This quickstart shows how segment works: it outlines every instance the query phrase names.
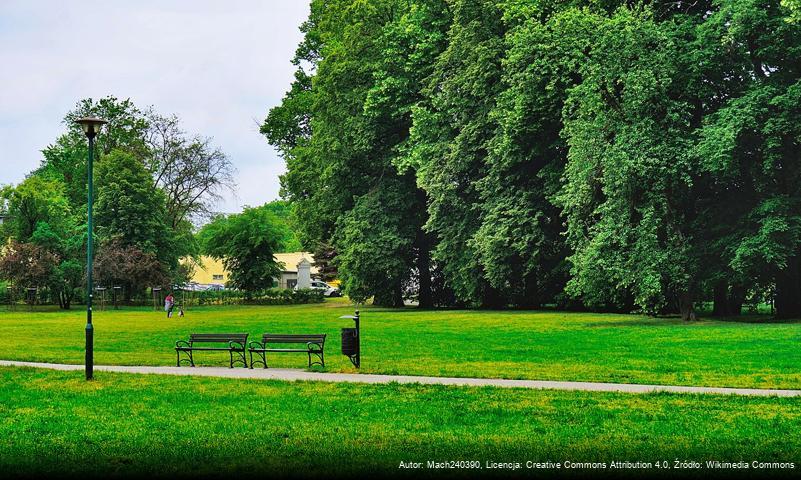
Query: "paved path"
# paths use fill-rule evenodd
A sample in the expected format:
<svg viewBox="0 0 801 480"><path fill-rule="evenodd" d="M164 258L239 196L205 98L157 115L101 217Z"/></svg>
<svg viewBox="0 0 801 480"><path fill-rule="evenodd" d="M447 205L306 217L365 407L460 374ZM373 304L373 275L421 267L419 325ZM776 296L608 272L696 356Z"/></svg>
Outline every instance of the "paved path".
<svg viewBox="0 0 801 480"><path fill-rule="evenodd" d="M698 387L659 385L625 384L589 382L548 381L439 377L311 372L298 369L282 369L278 368L258 369L207 367L193 368L189 367L115 366L103 366L97 365L93 368L97 371L143 374L153 374L277 380L290 381L312 381L380 384L396 383L405 384L430 384L468 386L491 386L509 388L551 389L608 392L642 393L663 392L793 397L801 396L801 390L756 389L748 388ZM0 360L0 366L29 367L68 371L84 370L84 365L78 365L8 361Z"/></svg>

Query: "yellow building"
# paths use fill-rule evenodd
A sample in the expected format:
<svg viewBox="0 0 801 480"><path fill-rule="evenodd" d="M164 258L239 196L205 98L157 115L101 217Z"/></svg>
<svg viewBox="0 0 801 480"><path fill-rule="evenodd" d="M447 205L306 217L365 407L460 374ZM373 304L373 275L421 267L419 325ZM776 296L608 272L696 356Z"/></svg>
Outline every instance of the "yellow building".
<svg viewBox="0 0 801 480"><path fill-rule="evenodd" d="M187 261L193 266L193 272L191 278L191 282L203 285L216 284L224 285L228 280L228 273L223 266L222 261L209 257L203 256L198 263L191 259Z"/></svg>
<svg viewBox="0 0 801 480"><path fill-rule="evenodd" d="M203 285L209 285L214 284L225 285L229 278L228 274L221 261L203 255L198 263L192 260L186 260L193 266L193 271L190 282ZM275 260L279 263L284 265L280 278L275 279L278 288L293 288L297 282L297 266L303 258L313 264L314 262L314 256L309 252L290 252L288 253L279 253L274 255ZM312 264L310 271L313 278L318 275L318 269Z"/></svg>

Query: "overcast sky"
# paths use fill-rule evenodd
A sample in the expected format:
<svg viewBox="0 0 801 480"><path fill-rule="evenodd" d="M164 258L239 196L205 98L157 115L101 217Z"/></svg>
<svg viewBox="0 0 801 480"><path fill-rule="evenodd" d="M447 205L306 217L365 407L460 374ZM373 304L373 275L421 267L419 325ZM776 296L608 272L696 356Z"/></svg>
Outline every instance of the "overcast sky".
<svg viewBox="0 0 801 480"><path fill-rule="evenodd" d="M290 62L301 36L298 28L308 14L307 0L138 0L134 2L74 0L0 0L0 184L16 183L39 164L42 150L63 131L62 118L81 98L111 96L130 99L141 108L153 105L159 113L179 115L185 131L211 137L227 153L238 170L238 192L218 207L220 211L235 212L245 205L258 205L278 197L278 176L285 169L282 161L257 129L271 107L280 102L292 79L294 69Z"/></svg>

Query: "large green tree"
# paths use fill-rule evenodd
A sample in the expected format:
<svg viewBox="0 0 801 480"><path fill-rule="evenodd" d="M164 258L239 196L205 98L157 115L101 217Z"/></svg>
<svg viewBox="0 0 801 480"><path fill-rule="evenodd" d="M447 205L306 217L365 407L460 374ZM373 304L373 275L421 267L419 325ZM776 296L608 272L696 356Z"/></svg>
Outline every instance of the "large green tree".
<svg viewBox="0 0 801 480"><path fill-rule="evenodd" d="M280 274L284 266L277 263L274 254L281 251L286 234L285 228L267 206L251 208L247 206L242 213L217 217L202 228L198 235L203 253L221 261L229 273L229 286L243 290L249 294L261 290L272 287L275 280Z"/></svg>
<svg viewBox="0 0 801 480"><path fill-rule="evenodd" d="M166 201L162 192L151 188L151 178L144 166L134 155L122 150L114 150L99 160L96 171L97 199L94 213L98 234L103 240L120 239L124 245L137 247L143 251L154 254L167 265L177 266L178 259L175 232L169 227L166 216Z"/></svg>
<svg viewBox="0 0 801 480"><path fill-rule="evenodd" d="M425 228L436 237L435 259L441 266L448 284L462 301L475 305L498 306L503 303L501 295L487 280L474 239L483 215L478 182L487 175L486 158L496 126L490 115L500 91L501 61L504 50L503 36L505 30L502 11L495 3L475 0L459 0L452 5L452 21L446 36L447 48L437 57L423 90L425 98L414 106L411 136L406 148L406 161L416 170L418 182L427 194L429 219Z"/></svg>
<svg viewBox="0 0 801 480"><path fill-rule="evenodd" d="M81 227L83 223L79 216L75 215L64 193L65 189L63 183L36 175L32 175L16 186L4 188L2 195L7 202L8 218L4 226L5 233L18 245L36 247L32 251L37 254L31 257L31 261L40 265L43 258L54 265L46 275L21 276L17 274L12 279L21 287L40 287L48 289L61 308L69 309L78 288L82 285L85 262L81 254L86 237ZM19 282L29 281L36 277L38 284L25 285ZM22 254L16 254L15 259L21 258Z"/></svg>
<svg viewBox="0 0 801 480"><path fill-rule="evenodd" d="M714 99L716 109L705 115L696 152L696 157L720 201L710 203L720 215L715 229L725 269L731 271L737 288L764 286L775 288L777 314L781 317L801 317L801 191L798 186L801 181L801 65L797 60L801 54L801 25L787 20L786 12L776 0L731 0L719 3L718 7L698 29L699 43L707 48L700 64L704 79L715 88L708 96Z"/></svg>
<svg viewBox="0 0 801 480"><path fill-rule="evenodd" d="M715 315L738 315L745 300L774 292L778 316L801 316L801 197L799 193L799 83L801 72L797 0L703 0L693 3L655 0L634 4L617 0L514 1L438 0L314 1L296 57L297 76L283 103L271 111L262 130L288 161L281 185L307 248L318 248L334 261L353 297L397 304L404 288L443 279L462 303L489 306L516 305L533 306L562 301L594 308L681 314L691 320L698 301L713 300Z"/></svg>
<svg viewBox="0 0 801 480"><path fill-rule="evenodd" d="M403 268L386 268L364 276L365 269L356 267L352 260L339 262L345 292L352 288L360 298L367 291L377 304L401 306L404 285L415 284L421 306L431 306L430 286L431 276L430 254L431 239L422 229L425 219L425 193L416 186L415 175L406 169L400 152L409 135L412 108L421 98L421 84L439 50L443 49L445 4L437 1L416 2L396 0L370 2L340 0L333 2L313 1L310 18L303 28L306 38L299 49L295 61L300 67L292 88L280 106L270 112L262 130L287 159L288 172L282 179L283 194L293 203L295 216L301 227L301 240L309 250L332 242L336 252L351 252L360 248L373 249L379 244L394 247L382 253L404 264ZM391 242L379 241L366 234L354 235L353 226L366 222L383 225L392 230L381 232L394 238ZM399 202L381 209L369 208L376 198ZM313 64L313 75L306 73L305 61ZM383 269L381 262L372 267ZM363 218L368 211L373 218Z"/></svg>

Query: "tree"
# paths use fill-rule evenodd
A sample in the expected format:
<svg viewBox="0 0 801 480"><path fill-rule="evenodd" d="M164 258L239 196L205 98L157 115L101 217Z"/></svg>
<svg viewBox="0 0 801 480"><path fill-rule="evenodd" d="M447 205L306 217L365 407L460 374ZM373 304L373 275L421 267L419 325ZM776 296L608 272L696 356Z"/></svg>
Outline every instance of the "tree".
<svg viewBox="0 0 801 480"><path fill-rule="evenodd" d="M84 252L86 235L82 225L67 217L71 222L52 225L44 221L38 222L36 229L30 239L32 243L42 248L56 259L57 265L47 284L47 286L58 302L61 309L69 309L78 289L84 285L85 277L85 269Z"/></svg>
<svg viewBox="0 0 801 480"><path fill-rule="evenodd" d="M43 150L44 159L36 174L64 183L70 202L76 206L85 205L87 143L83 131L73 121L79 117L94 116L103 118L109 122L95 139L99 159L115 150L125 151L143 164L152 177L150 184L151 188L162 192L166 199L166 214L171 228L184 228L181 224L199 216L208 216L224 190L233 188L234 167L223 151L212 145L211 139L197 135L189 135L180 128L180 121L176 115L167 116L160 114L152 107L143 111L128 99L122 100L110 96L97 100L83 99L65 117L66 133L58 137L57 141Z"/></svg>
<svg viewBox="0 0 801 480"><path fill-rule="evenodd" d="M504 7L505 31L504 40L505 56L500 80L496 78L492 88L498 89L493 110L486 115L481 154L485 156L482 178L475 185L477 206L480 213L480 224L469 241L486 280L493 289L502 292L506 302L517 305L537 306L558 301L568 277L566 257L569 252L564 235L565 220L560 209L552 200L561 187L560 181L567 159L567 148L561 134L564 127L562 116L567 93L577 83L576 66L585 59L587 23L582 15L572 15L558 2L531 2L524 4L510 4Z"/></svg>
<svg viewBox="0 0 801 480"><path fill-rule="evenodd" d="M156 254L159 259L169 265L177 264L177 258L174 254L172 231L167 219L164 194L151 188L151 178L144 166L130 153L120 150L110 152L98 162L96 180L98 192L94 215L96 220L98 236L102 239L119 239L124 245L137 247L145 252Z"/></svg>
<svg viewBox="0 0 801 480"><path fill-rule="evenodd" d="M383 0L374 2L314 0L294 62L299 71L282 104L271 110L261 130L287 160L287 172L282 178L282 194L289 203L304 246L318 251L335 266L352 296L400 305L398 292L411 285L437 284L438 294L452 301L443 284L451 288L457 300L474 306L539 305L555 302L596 309L639 310L652 314L680 312L685 319L694 319L696 302L713 299L715 315L738 315L746 298L775 291L778 316L801 317L801 162L800 65L801 35L797 0L702 0L695 2L655 0L636 5L619 0L575 1ZM375 259L381 250L392 259Z"/></svg>
<svg viewBox="0 0 801 480"><path fill-rule="evenodd" d="M166 212L171 228L177 228L180 223L195 217L209 217L212 213L212 207L222 199L221 193L225 190L233 191L235 167L220 148L212 146L211 139L198 136L188 137L180 128L178 116L164 116L156 113L152 108L145 113L148 125L145 135L145 142L148 148L147 168L153 178L154 187L162 190L166 197Z"/></svg>
<svg viewBox="0 0 801 480"><path fill-rule="evenodd" d="M34 245L41 248L41 252L37 251L40 259L52 259L56 265L47 276L38 279L39 286L46 287L58 301L61 308L69 309L77 288L81 286L85 265L81 253L85 239L80 220L73 214L67 199L63 194L63 184L33 174L14 188L6 188L2 196L8 198L9 212L9 220L6 226L8 235L22 245Z"/></svg>
<svg viewBox="0 0 801 480"><path fill-rule="evenodd" d="M340 275L345 292L353 301L362 303L374 296L374 304L393 307L404 306L403 284L391 280L408 278L409 265L408 253L411 249L414 236L415 222L405 220L406 211L404 201L408 194L403 183L397 181L389 185L384 185L360 197L353 208L339 220L334 241L338 249L334 262Z"/></svg>
<svg viewBox="0 0 801 480"><path fill-rule="evenodd" d="M264 208L272 214L277 221L281 223L285 235L282 241L282 248L278 253L302 251L302 246L296 230L294 222L291 216L291 208L288 202L279 200L275 200L264 205Z"/></svg>
<svg viewBox="0 0 801 480"><path fill-rule="evenodd" d="M272 287L275 279L281 274L282 266L275 261L274 254L280 250L286 234L280 223L265 206L253 208L246 207L242 213L217 217L202 228L198 235L202 250L205 254L222 261L225 268L229 273L229 286L243 290L249 294L259 290Z"/></svg>
<svg viewBox="0 0 801 480"><path fill-rule="evenodd" d="M579 67L582 82L571 90L566 106L565 135L570 149L565 174L566 184L558 199L568 220L568 239L575 252L570 259L573 266L569 290L595 304L630 293L636 305L648 312L657 313L674 305L679 307L685 320L694 318L693 302L697 287L697 262L693 257L692 231L688 229L693 213L692 182L695 166L690 157L692 114L681 72L691 71L669 24L656 23L648 12L639 13L620 8L610 19L595 18L588 60Z"/></svg>
<svg viewBox="0 0 801 480"><path fill-rule="evenodd" d="M292 202L303 245L315 250L321 245L332 244L337 252L351 251L360 247L342 242L363 242L366 250L375 245L377 240L363 235L340 234L339 229L361 221L359 203L372 204L372 198L394 199L401 208L369 209L375 215L396 217L373 219L374 223L397 229L390 234L410 247L393 253L407 266L376 273L385 277L380 286L348 269L357 265L349 261L339 262L346 291L350 282L361 291L369 286L383 289L373 292L376 301L398 305L397 297L382 294L388 284L391 291L399 293L417 272L421 306L430 305L430 238L421 231L425 218L425 194L417 188L414 173L398 170L400 147L407 138L411 122L411 108L420 98L419 89L433 59L442 47L444 36L431 35L448 24L437 19L445 7L443 2L414 2L395 0L372 2L340 0L333 5L316 1L312 3L310 20L303 27L306 39L299 49L295 61L299 67L295 83L281 105L270 112L262 130L287 159L288 171L282 178L283 195ZM313 77L304 70L304 61L313 62ZM415 228L405 228L407 223L415 224Z"/></svg>
<svg viewBox="0 0 801 480"><path fill-rule="evenodd" d="M423 91L425 98L414 106L412 113L413 123L404 161L415 169L418 183L428 196L428 215L426 229L437 238L433 255L436 262L443 269L446 281L459 299L473 305L500 306L504 303L500 292L488 283L473 240L481 224L482 213L479 183L486 175L486 157L496 126L490 115L501 87L501 61L505 47L503 42L504 28L502 11L495 3L476 0L461 0L454 3L452 9L453 20L447 33L446 48L436 59Z"/></svg>
<svg viewBox="0 0 801 480"><path fill-rule="evenodd" d="M0 257L0 275L5 279L12 281L16 288L41 288L46 287L52 283L58 267L58 257L36 244L13 241L2 249Z"/></svg>
<svg viewBox="0 0 801 480"><path fill-rule="evenodd" d="M718 201L712 203L722 215L726 228L718 228L723 262L738 282L752 287L775 286L777 316L787 318L801 316L801 194L798 186L801 179L801 131L798 126L801 121L801 66L791 61L801 49L801 25L787 20L785 12L776 1L732 0L724 3L699 27L698 35L708 47L700 63L705 80L714 87L718 107L705 116L695 154L706 176L713 178Z"/></svg>
<svg viewBox="0 0 801 480"><path fill-rule="evenodd" d="M121 238L114 238L103 243L94 262L94 274L98 284L108 287L119 286L123 288L126 300L130 299L134 292L140 292L149 287L162 287L170 285L170 278L163 265L153 253L145 252L135 245L126 245Z"/></svg>
<svg viewBox="0 0 801 480"><path fill-rule="evenodd" d="M70 217L71 213L70 205L64 195L62 184L34 175L27 178L15 187L3 189L2 195L7 203L9 216L6 227L11 236L23 242L28 241L34 233L39 222L47 222L51 225L64 225Z"/></svg>

